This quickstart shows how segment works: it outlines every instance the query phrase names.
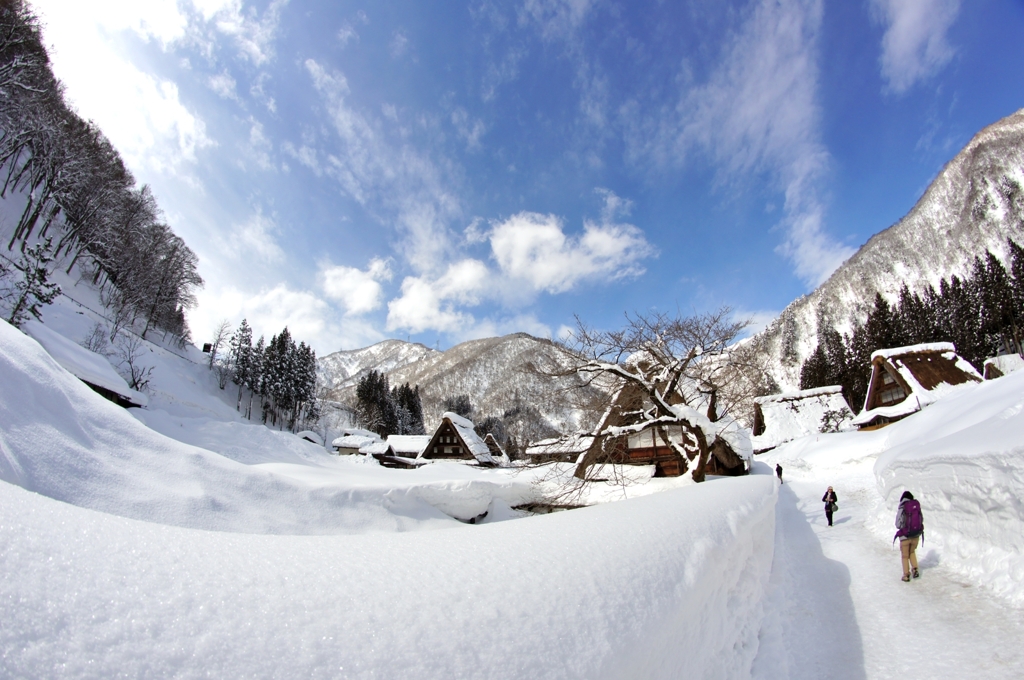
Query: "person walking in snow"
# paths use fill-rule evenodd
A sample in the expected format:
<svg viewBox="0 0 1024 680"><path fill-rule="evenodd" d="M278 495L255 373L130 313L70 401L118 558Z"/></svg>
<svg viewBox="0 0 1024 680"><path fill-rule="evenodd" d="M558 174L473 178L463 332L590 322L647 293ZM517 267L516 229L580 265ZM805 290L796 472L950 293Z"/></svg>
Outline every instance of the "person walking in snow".
<svg viewBox="0 0 1024 680"><path fill-rule="evenodd" d="M920 576L916 554L916 549L920 540L923 540L924 529L923 520L920 504L909 491L905 491L901 497L896 517L897 532L893 539L899 538L903 573L902 581L907 582Z"/></svg>
<svg viewBox="0 0 1024 680"><path fill-rule="evenodd" d="M780 464L777 464L775 470L778 477L780 481L780 483L784 483L782 480L782 473L783 469Z"/></svg>
<svg viewBox="0 0 1024 680"><path fill-rule="evenodd" d="M837 496L832 486L829 486L821 501L825 504L824 508L828 523L828 526L833 526L833 514L837 507Z"/></svg>

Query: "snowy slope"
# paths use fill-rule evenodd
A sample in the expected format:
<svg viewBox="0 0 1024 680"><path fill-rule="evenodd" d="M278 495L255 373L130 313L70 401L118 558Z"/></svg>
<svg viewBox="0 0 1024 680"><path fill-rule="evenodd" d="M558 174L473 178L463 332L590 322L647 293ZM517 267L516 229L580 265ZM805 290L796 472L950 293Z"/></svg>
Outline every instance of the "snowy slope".
<svg viewBox="0 0 1024 680"><path fill-rule="evenodd" d="M938 288L939 281L955 274L963 277L972 268L973 258L989 250L1005 262L1007 237L1024 244L1024 109L982 130L945 166L914 207L900 222L875 235L815 291L792 302L764 332L770 343L774 357L776 378L785 390L798 387L800 366L817 344L818 323L832 325L847 333L855 320L864 321L878 291L893 303L903 283L918 292L930 284Z"/></svg>
<svg viewBox="0 0 1024 680"><path fill-rule="evenodd" d="M122 516L164 524L232 532L290 534L329 534L438 528L453 524L452 516L467 520L487 510L496 498L510 506L531 499L529 482L454 465L437 465L421 471L394 471L335 457L322 448L285 432L276 432L257 424L179 417L162 410L140 412L139 419L176 436L172 440L143 425L127 411L100 397L61 367L36 342L4 322L0 327L0 480L61 501Z"/></svg>
<svg viewBox="0 0 1024 680"><path fill-rule="evenodd" d="M442 352L430 354L419 361L406 364L389 374L392 384L410 383L419 386L428 429L437 425L444 410L442 403L446 397L468 393L475 410L474 417L501 416L506 410L522 404L534 405L557 430L564 432L572 431L585 424L588 415L578 408L577 396L560 389L578 383L576 377L550 378L531 371L531 365L549 368L562 366L562 360L550 341L520 333L505 336L468 341ZM352 399L354 391L346 397Z"/></svg>
<svg viewBox="0 0 1024 680"><path fill-rule="evenodd" d="M333 391L338 391L354 387L362 376L374 370L388 374L407 365L421 361L439 353L421 344L389 339L362 349L340 351L320 357L318 361L321 373L325 377L327 387Z"/></svg>

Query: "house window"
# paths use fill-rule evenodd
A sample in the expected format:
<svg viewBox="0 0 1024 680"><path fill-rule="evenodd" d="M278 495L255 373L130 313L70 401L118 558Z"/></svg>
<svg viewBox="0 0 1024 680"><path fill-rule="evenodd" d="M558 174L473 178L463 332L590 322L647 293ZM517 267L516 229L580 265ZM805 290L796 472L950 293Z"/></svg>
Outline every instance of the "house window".
<svg viewBox="0 0 1024 680"><path fill-rule="evenodd" d="M900 402L907 396L903 389L887 371L883 369L882 378L882 390L880 391L878 399L881 406L888 406Z"/></svg>

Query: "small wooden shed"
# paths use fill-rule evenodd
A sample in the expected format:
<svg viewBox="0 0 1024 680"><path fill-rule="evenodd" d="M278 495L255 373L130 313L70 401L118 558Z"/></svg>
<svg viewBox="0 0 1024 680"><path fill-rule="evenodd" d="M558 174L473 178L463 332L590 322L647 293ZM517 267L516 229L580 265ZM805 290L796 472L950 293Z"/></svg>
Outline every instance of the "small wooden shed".
<svg viewBox="0 0 1024 680"><path fill-rule="evenodd" d="M928 343L877 351L872 354L872 368L864 408L852 421L860 430L876 429L906 417L929 405L958 387L982 381L982 377L972 365L957 354L953 343Z"/></svg>

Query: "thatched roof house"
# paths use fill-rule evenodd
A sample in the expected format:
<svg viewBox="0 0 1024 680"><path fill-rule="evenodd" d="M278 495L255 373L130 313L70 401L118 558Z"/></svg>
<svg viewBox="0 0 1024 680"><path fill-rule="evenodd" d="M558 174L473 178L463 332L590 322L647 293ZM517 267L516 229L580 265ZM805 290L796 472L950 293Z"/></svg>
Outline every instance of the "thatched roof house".
<svg viewBox="0 0 1024 680"><path fill-rule="evenodd" d="M661 426L662 436L654 427L605 443L605 451L612 450L612 460L618 458L623 464L655 466L655 477L680 476L689 467L669 443L681 444L688 439L681 425ZM726 416L720 419L716 417L712 419L722 424L722 435L718 444L710 449L706 473L716 475L745 475L749 469L749 434L733 419ZM609 428L629 426L639 422L641 417L636 414L645 408L646 395L638 385L629 382L619 390L605 414L597 432L603 432ZM716 410L707 403L696 404L712 413ZM672 404L682 404L684 399L678 394ZM696 390L689 401L694 402L700 397ZM600 442L595 442L591 446L601 446Z"/></svg>
<svg viewBox="0 0 1024 680"><path fill-rule="evenodd" d="M770 450L784 443L801 437L826 431L834 431L849 428L854 415L843 396L841 386L829 386L755 398L752 434L752 445L755 454Z"/></svg>
<svg viewBox="0 0 1024 680"><path fill-rule="evenodd" d="M876 351L872 355L872 370L863 411L851 421L860 429L875 429L915 413L960 386L981 381L982 377L971 364L957 354L953 343L928 343L917 345Z"/></svg>
<svg viewBox="0 0 1024 680"><path fill-rule="evenodd" d="M989 380L1003 376L1020 369L1024 368L1024 358L1019 354L1008 354L986 359L983 366L983 376L985 380Z"/></svg>
<svg viewBox="0 0 1024 680"><path fill-rule="evenodd" d="M476 432L472 422L452 412L447 412L442 415L441 422L420 457L429 460L450 460L465 461L488 467L501 465L508 461L492 455L490 448Z"/></svg>

